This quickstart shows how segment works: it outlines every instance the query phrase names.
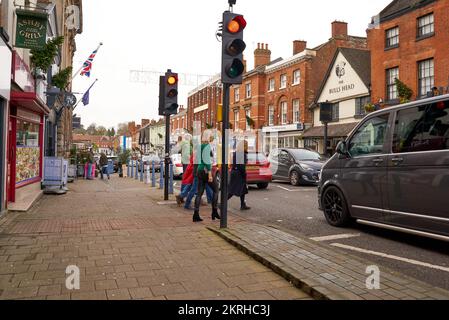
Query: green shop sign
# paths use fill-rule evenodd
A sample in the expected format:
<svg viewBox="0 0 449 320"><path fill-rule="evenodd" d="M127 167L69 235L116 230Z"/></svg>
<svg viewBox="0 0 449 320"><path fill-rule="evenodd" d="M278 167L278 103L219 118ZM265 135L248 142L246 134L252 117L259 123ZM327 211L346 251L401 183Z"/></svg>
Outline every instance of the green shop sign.
<svg viewBox="0 0 449 320"><path fill-rule="evenodd" d="M15 46L19 48L31 49L35 49L40 50L45 46L47 38L47 31L48 15L45 13L16 9L17 18L16 39Z"/></svg>

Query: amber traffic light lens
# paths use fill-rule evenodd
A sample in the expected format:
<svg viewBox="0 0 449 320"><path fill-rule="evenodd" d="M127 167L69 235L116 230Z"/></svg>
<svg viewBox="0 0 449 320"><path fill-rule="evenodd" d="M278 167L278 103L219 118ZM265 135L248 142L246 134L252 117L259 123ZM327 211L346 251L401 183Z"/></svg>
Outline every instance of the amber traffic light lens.
<svg viewBox="0 0 449 320"><path fill-rule="evenodd" d="M236 33L239 32L240 28L240 24L237 21L233 20L228 24L228 31L232 33Z"/></svg>
<svg viewBox="0 0 449 320"><path fill-rule="evenodd" d="M170 85L175 85L177 82L177 78L174 76L170 76L169 78L168 76L167 83Z"/></svg>

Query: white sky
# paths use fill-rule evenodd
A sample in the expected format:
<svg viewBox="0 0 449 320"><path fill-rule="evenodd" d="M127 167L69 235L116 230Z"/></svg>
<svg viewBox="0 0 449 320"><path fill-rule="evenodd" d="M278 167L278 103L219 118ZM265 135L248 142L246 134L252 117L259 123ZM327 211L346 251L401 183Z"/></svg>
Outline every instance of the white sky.
<svg viewBox="0 0 449 320"><path fill-rule="evenodd" d="M74 112L82 117L82 123L86 128L90 123L111 127L123 122L134 121L140 123L141 118L156 118L158 113L158 84L130 83L130 70L141 69L155 71L164 71L169 68L176 72L190 74L213 75L221 71L221 44L215 39L215 32L223 12L227 7L227 0L173 0L169 1L141 0L83 0L83 34L77 36L77 50L74 60L74 70L78 69L100 42L104 42L94 62L91 78L77 77L74 82L74 92L84 92L96 78L100 79L91 91L89 106L84 107L81 102ZM269 44L273 60L279 57L286 58L292 56L292 40L306 40L311 48L327 41L331 35L331 22L337 20L349 22L349 35L365 36L371 17L379 13L391 0L368 1L364 0L316 0L312 1L296 0L238 0L233 11L244 15L248 23L245 33L245 40L247 47L245 54L250 70L253 66L253 53L258 42ZM187 93L195 87L181 86L179 104L187 106Z"/></svg>

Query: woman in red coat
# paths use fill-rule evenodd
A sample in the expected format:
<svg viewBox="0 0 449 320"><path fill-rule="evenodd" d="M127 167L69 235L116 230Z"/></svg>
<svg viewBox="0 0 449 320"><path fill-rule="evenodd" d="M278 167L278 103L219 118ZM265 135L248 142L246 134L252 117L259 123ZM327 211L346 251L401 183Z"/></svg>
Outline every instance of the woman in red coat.
<svg viewBox="0 0 449 320"><path fill-rule="evenodd" d="M180 195L176 196L176 200L178 205L181 206L181 205L190 192L192 188L194 180L194 174L193 154L190 159L190 163L187 167L186 171L184 172L182 182Z"/></svg>

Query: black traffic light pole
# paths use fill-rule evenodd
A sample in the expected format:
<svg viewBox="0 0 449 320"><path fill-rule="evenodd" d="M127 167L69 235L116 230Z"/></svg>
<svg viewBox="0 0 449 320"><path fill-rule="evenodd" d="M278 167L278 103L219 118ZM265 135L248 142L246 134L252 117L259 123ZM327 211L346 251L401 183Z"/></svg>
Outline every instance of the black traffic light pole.
<svg viewBox="0 0 449 320"><path fill-rule="evenodd" d="M166 115L165 120L166 129L165 144L165 162L164 193L164 200L167 201L169 200L169 194L170 172L170 141L170 115Z"/></svg>
<svg viewBox="0 0 449 320"><path fill-rule="evenodd" d="M221 215L220 228L225 229L228 225L228 173L229 175L228 166L228 157L227 157L229 150L228 140L229 118L230 92L231 84L224 84L223 92L222 125L222 162L221 185Z"/></svg>

